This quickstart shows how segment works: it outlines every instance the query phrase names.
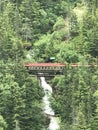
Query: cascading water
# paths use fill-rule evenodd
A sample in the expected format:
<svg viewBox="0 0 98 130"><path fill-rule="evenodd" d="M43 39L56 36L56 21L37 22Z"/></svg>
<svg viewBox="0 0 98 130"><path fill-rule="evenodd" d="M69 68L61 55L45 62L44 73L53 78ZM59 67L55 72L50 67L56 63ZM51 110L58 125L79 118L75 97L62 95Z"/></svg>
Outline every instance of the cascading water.
<svg viewBox="0 0 98 130"><path fill-rule="evenodd" d="M55 113L51 107L50 100L51 95L52 97L52 89L50 85L48 84L46 83L48 82L46 82L44 77L40 77L41 81L41 84L44 91L45 95L43 98L43 103L45 104L44 109L44 113L48 115L49 115L50 121L49 128L48 126L47 130L58 130L59 128L58 122L55 116Z"/></svg>

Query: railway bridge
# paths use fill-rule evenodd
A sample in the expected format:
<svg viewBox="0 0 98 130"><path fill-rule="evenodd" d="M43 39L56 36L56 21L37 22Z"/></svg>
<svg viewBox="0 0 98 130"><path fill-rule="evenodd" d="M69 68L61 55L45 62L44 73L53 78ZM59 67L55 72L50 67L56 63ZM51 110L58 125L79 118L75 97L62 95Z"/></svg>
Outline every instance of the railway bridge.
<svg viewBox="0 0 98 130"><path fill-rule="evenodd" d="M31 75L35 75L39 77L44 77L42 76L47 77L54 77L54 75L63 75L64 70L65 66L65 64L59 63L29 63L25 64L25 66Z"/></svg>
<svg viewBox="0 0 98 130"><path fill-rule="evenodd" d="M29 73L33 76L34 75L38 77L54 77L56 75L63 75L64 73L64 68L69 65L67 65L63 63L26 63L24 66L26 67ZM69 66L75 67L79 67L83 66L88 67L98 67L98 64L91 64L83 65L82 63L82 65L74 63Z"/></svg>

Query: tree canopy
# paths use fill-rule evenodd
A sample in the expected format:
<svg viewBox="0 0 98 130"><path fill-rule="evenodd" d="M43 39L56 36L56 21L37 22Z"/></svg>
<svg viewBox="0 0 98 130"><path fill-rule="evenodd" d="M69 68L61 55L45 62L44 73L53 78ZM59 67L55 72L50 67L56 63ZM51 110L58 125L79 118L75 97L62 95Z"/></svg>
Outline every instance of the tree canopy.
<svg viewBox="0 0 98 130"><path fill-rule="evenodd" d="M97 130L98 128L97 121L98 123L98 87L97 89L98 81L98 67L94 67L93 64L98 64L98 1L96 0L47 0L49 1L41 0L1 0L0 3L0 130L45 130L47 126L47 118L44 114L42 109L43 105L42 102L42 98L44 94L38 81L36 77L35 78L30 76L24 65L25 62L54 62L67 63L68 65L65 69L63 76L56 76L52 79L51 84L52 85L54 94L51 100L54 110L61 121L60 126L60 130ZM71 63L77 63L82 65L87 64L85 65L91 64L91 67L85 67L83 66L74 68L70 66ZM54 59L51 61L51 57Z"/></svg>

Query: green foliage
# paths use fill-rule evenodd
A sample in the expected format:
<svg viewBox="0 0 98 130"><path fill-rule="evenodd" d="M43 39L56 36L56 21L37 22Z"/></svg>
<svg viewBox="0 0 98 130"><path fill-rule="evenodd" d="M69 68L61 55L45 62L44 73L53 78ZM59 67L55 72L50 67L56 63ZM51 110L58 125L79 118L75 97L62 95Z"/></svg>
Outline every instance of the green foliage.
<svg viewBox="0 0 98 130"><path fill-rule="evenodd" d="M89 14L90 15L87 14L84 18L84 19L83 23L84 21L83 26L83 35L84 39L83 37L84 41L84 44L86 41L87 45L86 51L88 51L88 53L89 53L93 56L95 57L98 56L98 50L97 45L98 37L97 33L98 35L98 31L97 27L98 29L97 25L98 27L97 23L97 19L98 19L96 15L95 13L95 15Z"/></svg>
<svg viewBox="0 0 98 130"><path fill-rule="evenodd" d="M64 72L64 76L59 77L55 77L52 82L53 89L54 93L52 101L52 105L55 112L56 112L56 116L59 116L61 120L61 130L97 130L98 118L98 94L97 90L98 78L98 72L97 67L79 67L75 68L70 66L70 63L89 64L98 64L98 45L97 47L98 39L98 4L97 0L72 0L68 1L62 0L47 0L49 1L41 0L42 1L34 0L1 0L0 3L0 115L0 130L11 130L15 129L28 130L44 130L47 124L44 115L42 111L42 101L43 93L41 88L35 78L30 77L27 71L23 65L25 61L34 62L51 62L50 58L55 57L54 62L68 63L68 67L65 68ZM74 10L74 7L79 9L81 15L82 9L86 8L79 22L78 16ZM28 53L32 58L27 58Z"/></svg>
<svg viewBox="0 0 98 130"><path fill-rule="evenodd" d="M62 59L67 62L70 63L72 62L73 63L79 62L79 56L80 54L76 51L78 50L74 50L75 47L73 45L69 44L65 44L61 50L60 51L60 58L62 62Z"/></svg>
<svg viewBox="0 0 98 130"><path fill-rule="evenodd" d="M67 129L69 128L69 130L80 130L85 129L89 130L95 127L96 128L97 128L94 122L93 120L93 127L92 124L92 119L98 119L94 117L95 113L95 108L96 110L95 103L95 99L93 96L95 90L93 90L94 88L95 81L93 81L94 75L96 75L96 69L81 67L77 68L73 68L69 66L69 67L65 69L65 77L55 77L52 82L53 86L54 94L54 99L52 104L55 111L58 116L60 116L61 120L61 129ZM97 95L97 92L94 94ZM96 81L98 81L97 79ZM97 102L97 99L96 100ZM66 127L67 125L67 128Z"/></svg>
<svg viewBox="0 0 98 130"><path fill-rule="evenodd" d="M29 129L33 129L31 128L38 129L43 129L45 125L45 120L44 115L42 111L42 107L41 102L43 95L42 91L38 84L38 81L34 78L30 78L28 74L21 65L18 65L14 68L14 65L12 66L6 64L5 67L7 68L4 68L3 62L1 67L4 69L6 69L5 73L0 72L0 107L0 112L3 116L7 124L7 130L11 130L16 128L17 127L20 129L24 129L22 130ZM10 67L13 67L12 71L10 68ZM36 125L36 121L38 124L40 125Z"/></svg>
<svg viewBox="0 0 98 130"><path fill-rule="evenodd" d="M71 12L71 16L70 20L71 18L70 23L70 33L72 38L77 36L78 34L79 36L79 23L78 23L76 14L72 13Z"/></svg>
<svg viewBox="0 0 98 130"><path fill-rule="evenodd" d="M0 116L0 130L4 130L7 126L6 122L5 121L1 115Z"/></svg>

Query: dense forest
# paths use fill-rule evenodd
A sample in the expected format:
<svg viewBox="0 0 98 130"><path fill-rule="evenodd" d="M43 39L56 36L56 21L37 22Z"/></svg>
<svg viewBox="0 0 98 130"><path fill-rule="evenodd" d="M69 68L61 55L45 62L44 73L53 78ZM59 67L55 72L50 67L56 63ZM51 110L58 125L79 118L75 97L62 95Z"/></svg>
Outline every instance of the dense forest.
<svg viewBox="0 0 98 130"><path fill-rule="evenodd" d="M98 64L98 1L96 0L30 0L0 0L0 130L46 130L48 123L48 121L42 110L42 98L44 94L42 89L36 77L30 76L28 72L24 66L24 63L31 62L51 62L51 57L55 57L53 62L65 63L69 65L65 68L63 76L56 76L51 80L50 84L52 85L54 93L51 100L52 106L60 120L60 130L98 130L98 67L93 66L94 64ZM83 65L91 64L92 66L71 67L70 63L77 63Z"/></svg>

